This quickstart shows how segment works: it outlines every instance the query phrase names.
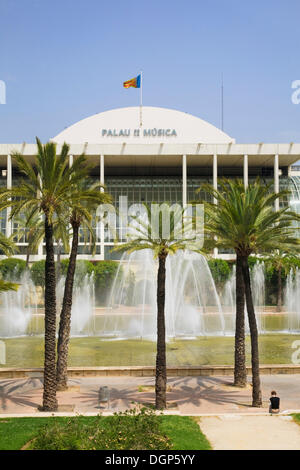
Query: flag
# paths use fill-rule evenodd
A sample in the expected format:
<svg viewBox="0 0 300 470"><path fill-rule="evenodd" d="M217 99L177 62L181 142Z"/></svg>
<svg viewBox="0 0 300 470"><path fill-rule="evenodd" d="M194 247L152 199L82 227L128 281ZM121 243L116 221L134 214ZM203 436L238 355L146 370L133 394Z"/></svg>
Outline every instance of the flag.
<svg viewBox="0 0 300 470"><path fill-rule="evenodd" d="M141 86L141 75L139 74L138 76L134 78L127 81L123 82L123 87L126 88L134 87L135 88L140 88Z"/></svg>

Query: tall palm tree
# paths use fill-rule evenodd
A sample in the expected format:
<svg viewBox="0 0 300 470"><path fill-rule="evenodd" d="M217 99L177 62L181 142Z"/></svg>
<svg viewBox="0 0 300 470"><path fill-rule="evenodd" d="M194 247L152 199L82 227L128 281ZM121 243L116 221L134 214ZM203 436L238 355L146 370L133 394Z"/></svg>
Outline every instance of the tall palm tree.
<svg viewBox="0 0 300 470"><path fill-rule="evenodd" d="M69 219L72 230L72 245L70 253L61 312L60 317L59 331L57 349L57 390L63 390L67 389L67 379L68 347L70 335L71 321L72 297L78 247L79 239L79 231L82 224L89 233L92 238L94 237L94 232L91 224L93 216L98 205L102 203L110 202L111 198L106 192L100 192L101 185L97 183L88 187L86 183L89 168L86 166L84 171L82 171L82 177L77 186L76 190L70 196L69 204L70 210Z"/></svg>
<svg viewBox="0 0 300 470"><path fill-rule="evenodd" d="M286 251L299 244L299 240L295 235L295 230L292 226L292 222L297 218L296 214L290 211L287 206L278 211L274 210L274 202L281 197L286 196L287 192L283 191L275 194L271 191L271 185L261 184L259 180L245 188L242 181L224 179L219 182L221 188L217 191L210 185L203 185L203 189L207 191L216 201L216 203L208 203L206 209L208 216L205 229L207 235L211 238L215 237L215 246L222 248L232 248L237 254L237 294L241 302L239 315L244 316L242 297L240 290L244 287L251 339L252 389L252 406L262 407L259 366L258 332L251 288L248 258L252 253L264 253L279 249ZM243 330L243 322L240 318L240 329ZM239 337L241 343L243 338Z"/></svg>
<svg viewBox="0 0 300 470"><path fill-rule="evenodd" d="M46 245L45 284L45 340L44 363L44 379L43 402L40 410L49 411L57 410L56 387L56 279L54 255L54 233L53 220L55 216L62 218L68 207L70 193L80 179L81 165L84 157L82 156L75 160L73 165L69 168L69 148L68 144L63 144L59 156L56 151L56 144L52 142L43 145L37 137L37 154L32 165L20 154L16 152L12 155L20 172L25 178L19 185L10 189L0 189L0 208L11 207L11 218L30 208L32 218L37 214L44 215L44 230Z"/></svg>
<svg viewBox="0 0 300 470"><path fill-rule="evenodd" d="M246 355L245 342L245 290L242 270L241 257L236 253L236 267L235 288L236 294L235 299L235 336L234 359L234 386L242 388L246 387L247 383ZM227 249L226 241L223 247L221 241L217 239L214 233L206 229L205 238L204 251L207 256L216 246ZM210 215L211 210L209 210L208 203L204 200L204 205L207 209L205 212L205 225L207 228L210 220ZM209 194L211 190L211 186L205 187ZM197 190L198 194L202 191L202 187Z"/></svg>
<svg viewBox="0 0 300 470"><path fill-rule="evenodd" d="M183 210L178 208L174 211L174 215L170 217L170 206L164 203L164 208L165 212L161 213L158 205L154 204L150 207L144 203L145 213L137 217L133 217L134 223L128 235L129 241L121 245L115 247L114 250L131 252L148 249L153 251L154 258L158 260L157 285L157 343L156 366L155 397L155 403L156 409L162 409L166 408L166 384L167 380L166 365L166 339L165 316L165 297L166 275L166 262L168 255L174 254L179 250L183 250L192 246L192 242L189 237L183 238L180 234L180 228L185 215ZM163 221L170 220L170 228L168 236L164 235ZM186 230L185 234L188 233L191 223L186 217Z"/></svg>

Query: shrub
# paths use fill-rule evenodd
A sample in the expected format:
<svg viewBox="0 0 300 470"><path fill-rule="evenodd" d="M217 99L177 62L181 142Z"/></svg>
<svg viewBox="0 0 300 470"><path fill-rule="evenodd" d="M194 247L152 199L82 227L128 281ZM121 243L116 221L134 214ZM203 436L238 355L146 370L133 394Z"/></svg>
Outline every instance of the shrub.
<svg viewBox="0 0 300 470"><path fill-rule="evenodd" d="M231 269L228 262L226 260L220 259L211 259L207 261L212 274L214 281L218 288L223 286L223 285L229 278L231 273Z"/></svg>
<svg viewBox="0 0 300 470"><path fill-rule="evenodd" d="M2 276L3 279L10 280L19 280L26 268L26 262L23 260L15 258L6 258L8 259L1 260L0 263L0 272Z"/></svg>
<svg viewBox="0 0 300 470"><path fill-rule="evenodd" d="M45 286L45 260L39 260L41 261L34 262L31 267L31 277L33 281L36 286L41 286L43 289Z"/></svg>
<svg viewBox="0 0 300 470"><path fill-rule="evenodd" d="M95 419L88 421L81 417L70 418L63 424L54 418L52 423L39 430L39 434L33 442L31 448L37 450L155 450L166 450L171 449L171 443L168 437L161 431L159 423L159 418L151 408L141 408L140 410L132 409L124 412L116 413L112 416L108 417L103 417L98 415Z"/></svg>
<svg viewBox="0 0 300 470"><path fill-rule="evenodd" d="M106 302L115 277L119 266L119 263L115 261L99 261L94 264L95 291L96 299L100 305Z"/></svg>

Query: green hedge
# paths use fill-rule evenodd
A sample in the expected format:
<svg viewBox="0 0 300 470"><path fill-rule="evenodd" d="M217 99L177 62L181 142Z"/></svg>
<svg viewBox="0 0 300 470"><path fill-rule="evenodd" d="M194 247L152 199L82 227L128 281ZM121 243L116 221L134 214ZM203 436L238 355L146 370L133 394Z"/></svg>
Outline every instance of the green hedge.
<svg viewBox="0 0 300 470"><path fill-rule="evenodd" d="M278 272L272 261L272 259L254 256L250 256L248 259L250 270L254 268L255 264L259 262L264 262L265 266L265 287L266 305L276 305L277 300ZM225 260L219 259L210 259L208 262L212 275L219 293L221 292L225 282L227 281L231 274L232 270L231 263L229 263ZM288 273L290 269L300 268L300 258L290 258L288 269L282 269L281 275L282 281L282 292L284 292Z"/></svg>
<svg viewBox="0 0 300 470"><path fill-rule="evenodd" d="M229 264L226 260L215 258L217 259L212 259L208 260L208 264L212 274L215 283L218 288L222 288L224 284L229 278L231 274L232 270L230 265Z"/></svg>
<svg viewBox="0 0 300 470"><path fill-rule="evenodd" d="M45 287L45 260L39 260L41 261L34 262L31 267L31 277L35 285L38 286Z"/></svg>
<svg viewBox="0 0 300 470"><path fill-rule="evenodd" d="M118 269L119 263L115 261L105 261L91 262L87 260L77 260L76 264L75 279L75 284L80 285L85 275L88 274L93 275L94 279L95 287L96 303L99 305L104 305L108 298L112 284ZM41 260L33 263L31 267L31 276L35 285L45 288L45 260ZM62 275L66 276L69 260L64 258L61 262L61 271Z"/></svg>
<svg viewBox="0 0 300 470"><path fill-rule="evenodd" d="M5 259L0 261L0 272L3 279L10 280L19 280L21 276L24 272L26 268L26 262L23 260L15 258L7 258Z"/></svg>
<svg viewBox="0 0 300 470"><path fill-rule="evenodd" d="M96 304L102 305L106 303L115 277L119 266L119 263L115 261L100 261L95 263L94 264L94 274L95 286Z"/></svg>

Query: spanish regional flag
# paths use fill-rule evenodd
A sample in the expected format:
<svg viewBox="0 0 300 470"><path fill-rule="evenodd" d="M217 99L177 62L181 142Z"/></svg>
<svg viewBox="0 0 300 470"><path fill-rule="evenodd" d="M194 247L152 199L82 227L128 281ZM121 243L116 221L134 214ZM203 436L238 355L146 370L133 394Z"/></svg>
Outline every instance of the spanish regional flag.
<svg viewBox="0 0 300 470"><path fill-rule="evenodd" d="M141 75L139 74L138 76L134 78L127 81L123 82L123 87L126 88L134 87L135 88L140 88L141 86Z"/></svg>

